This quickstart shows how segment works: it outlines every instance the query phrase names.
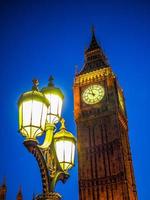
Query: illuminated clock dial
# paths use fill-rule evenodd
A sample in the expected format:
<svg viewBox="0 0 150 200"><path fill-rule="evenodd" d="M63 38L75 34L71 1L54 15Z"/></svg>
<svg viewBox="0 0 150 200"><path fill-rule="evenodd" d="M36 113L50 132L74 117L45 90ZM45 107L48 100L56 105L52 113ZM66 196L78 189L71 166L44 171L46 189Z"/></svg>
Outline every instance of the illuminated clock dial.
<svg viewBox="0 0 150 200"><path fill-rule="evenodd" d="M82 96L83 101L87 104L95 104L101 101L104 96L105 92L103 87L101 85L95 84L96 85L92 85L87 88L83 91Z"/></svg>

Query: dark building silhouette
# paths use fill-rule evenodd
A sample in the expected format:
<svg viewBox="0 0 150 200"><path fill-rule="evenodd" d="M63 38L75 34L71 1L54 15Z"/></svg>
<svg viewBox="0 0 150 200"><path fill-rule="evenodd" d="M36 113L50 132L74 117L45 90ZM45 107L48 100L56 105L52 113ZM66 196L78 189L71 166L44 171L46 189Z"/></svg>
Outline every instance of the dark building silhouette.
<svg viewBox="0 0 150 200"><path fill-rule="evenodd" d="M124 97L123 92L105 56L101 47L98 43L95 36L94 30L92 34L92 39L88 49L85 52L85 62L81 71L75 76L74 85L74 114L77 127L78 141L79 190L79 200L137 200L137 195L134 175L130 148L128 134L128 124Z"/></svg>
<svg viewBox="0 0 150 200"><path fill-rule="evenodd" d="M16 200L23 200L22 190L21 187L20 187L18 192Z"/></svg>
<svg viewBox="0 0 150 200"><path fill-rule="evenodd" d="M6 196L7 188L5 178L3 182L1 186L0 184L0 200L7 200ZM16 197L16 200L23 200L22 188L20 187L18 191L18 193ZM32 200L36 200L36 198L34 194L33 195Z"/></svg>
<svg viewBox="0 0 150 200"><path fill-rule="evenodd" d="M2 182L2 185L0 185L0 200L7 200L6 196L7 190L6 182L4 178L3 184ZM16 200L23 200L22 190L20 186L18 193L16 197Z"/></svg>
<svg viewBox="0 0 150 200"><path fill-rule="evenodd" d="M7 188L5 179L4 178L2 185L0 185L0 200L6 200L6 196Z"/></svg>

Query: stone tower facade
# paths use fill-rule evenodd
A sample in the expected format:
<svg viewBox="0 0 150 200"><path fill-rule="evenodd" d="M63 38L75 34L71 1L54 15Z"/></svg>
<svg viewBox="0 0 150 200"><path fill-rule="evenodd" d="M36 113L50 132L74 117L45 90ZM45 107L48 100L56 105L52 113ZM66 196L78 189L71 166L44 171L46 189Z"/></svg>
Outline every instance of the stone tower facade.
<svg viewBox="0 0 150 200"><path fill-rule="evenodd" d="M79 174L79 200L137 200L137 195L134 175L131 154L128 135L128 125L124 97L123 92L105 56L101 47L97 42L95 35L93 30L92 39L88 49L85 52L85 62L83 68L75 77L74 84L74 115L77 127L78 141L78 152Z"/></svg>

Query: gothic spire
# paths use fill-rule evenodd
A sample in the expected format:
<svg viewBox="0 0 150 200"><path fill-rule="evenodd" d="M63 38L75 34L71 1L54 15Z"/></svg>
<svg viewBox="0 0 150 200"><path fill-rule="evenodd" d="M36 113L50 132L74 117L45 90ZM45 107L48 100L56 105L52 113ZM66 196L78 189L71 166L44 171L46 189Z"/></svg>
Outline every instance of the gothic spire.
<svg viewBox="0 0 150 200"><path fill-rule="evenodd" d="M6 177L3 177L3 181L2 185L6 187Z"/></svg>
<svg viewBox="0 0 150 200"><path fill-rule="evenodd" d="M92 29L92 38L89 46L87 50L85 51L88 52L89 52L96 49L100 49L100 48L95 36L95 30L93 25L91 31Z"/></svg>
<svg viewBox="0 0 150 200"><path fill-rule="evenodd" d="M5 200L6 198L7 187L6 184L6 178L4 177L2 185L0 185L0 199Z"/></svg>
<svg viewBox="0 0 150 200"><path fill-rule="evenodd" d="M80 72L79 74L90 73L88 72L94 71L99 69L104 68L108 66L108 62L106 57L104 53L102 48L101 47L98 43L96 39L94 28L92 26L92 36L91 41L89 46L85 51L85 62L83 68Z"/></svg>
<svg viewBox="0 0 150 200"><path fill-rule="evenodd" d="M32 200L35 200L35 194L33 192Z"/></svg>
<svg viewBox="0 0 150 200"><path fill-rule="evenodd" d="M23 200L22 189L21 185L19 188L19 190L17 196L17 200Z"/></svg>

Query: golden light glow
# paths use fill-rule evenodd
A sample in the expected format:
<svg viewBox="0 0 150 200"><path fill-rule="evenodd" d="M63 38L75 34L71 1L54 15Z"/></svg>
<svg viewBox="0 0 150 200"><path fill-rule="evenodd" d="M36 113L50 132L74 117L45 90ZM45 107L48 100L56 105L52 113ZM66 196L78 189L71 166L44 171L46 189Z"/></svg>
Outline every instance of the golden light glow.
<svg viewBox="0 0 150 200"><path fill-rule="evenodd" d="M61 97L55 94L47 94L49 93L45 94L46 98L49 100L50 104L50 106L48 110L48 114L47 119L49 123L57 123L61 115L62 106L62 102L63 102L61 98L59 98Z"/></svg>

